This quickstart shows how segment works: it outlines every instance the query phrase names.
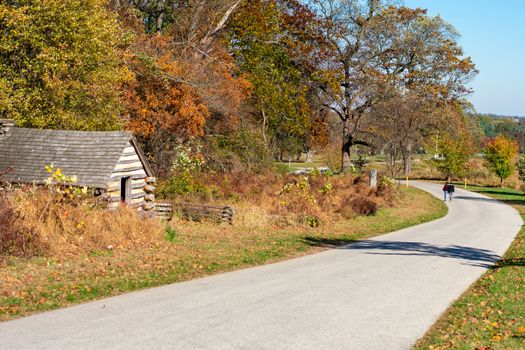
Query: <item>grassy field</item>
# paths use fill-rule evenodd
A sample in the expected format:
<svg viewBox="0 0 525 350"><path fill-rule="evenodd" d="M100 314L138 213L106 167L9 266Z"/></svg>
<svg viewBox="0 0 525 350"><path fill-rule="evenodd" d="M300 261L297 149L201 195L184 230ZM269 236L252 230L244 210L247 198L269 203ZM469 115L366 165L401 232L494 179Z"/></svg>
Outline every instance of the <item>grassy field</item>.
<svg viewBox="0 0 525 350"><path fill-rule="evenodd" d="M167 229L164 241L146 248L103 250L72 256L38 257L29 259L9 257L0 260L0 320L7 320L37 312L54 309L129 291L166 284L231 270L278 261L316 252L331 246L338 245L384 233L436 219L445 215L447 210L442 202L425 192L411 188L404 188L398 204L395 208L383 207L373 216L361 216L332 225L322 225L317 228L276 226L272 229L245 226L175 221L171 224L176 229Z"/></svg>
<svg viewBox="0 0 525 350"><path fill-rule="evenodd" d="M522 229L508 251L500 262L480 279L453 304L439 320L416 345L414 349L525 349L525 229ZM467 189L495 198L515 207L525 219L525 195L514 190L484 187L471 187Z"/></svg>

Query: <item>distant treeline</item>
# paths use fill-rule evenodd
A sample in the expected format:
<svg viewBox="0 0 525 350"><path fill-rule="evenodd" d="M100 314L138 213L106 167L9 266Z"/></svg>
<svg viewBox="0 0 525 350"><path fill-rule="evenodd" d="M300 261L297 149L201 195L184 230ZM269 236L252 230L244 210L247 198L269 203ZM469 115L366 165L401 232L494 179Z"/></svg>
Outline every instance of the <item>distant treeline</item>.
<svg viewBox="0 0 525 350"><path fill-rule="evenodd" d="M499 135L502 135L515 140L519 143L521 152L525 152L525 119L523 118L510 117L496 116L492 114L476 114L471 116L476 122L480 134L486 138L493 138Z"/></svg>

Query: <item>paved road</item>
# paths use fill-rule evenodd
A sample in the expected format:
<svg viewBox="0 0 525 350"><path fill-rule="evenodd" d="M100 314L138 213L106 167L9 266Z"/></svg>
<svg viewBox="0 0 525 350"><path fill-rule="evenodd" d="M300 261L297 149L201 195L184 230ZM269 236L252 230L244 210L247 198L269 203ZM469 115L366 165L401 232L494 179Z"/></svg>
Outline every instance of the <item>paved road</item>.
<svg viewBox="0 0 525 350"><path fill-rule="evenodd" d="M506 250L522 224L521 218L512 208L480 195L458 190L456 199L449 206L449 214L443 219L344 247L297 259L128 294L0 324L0 349L270 349L407 349L429 328L442 312ZM440 185L413 183L418 186L441 197Z"/></svg>

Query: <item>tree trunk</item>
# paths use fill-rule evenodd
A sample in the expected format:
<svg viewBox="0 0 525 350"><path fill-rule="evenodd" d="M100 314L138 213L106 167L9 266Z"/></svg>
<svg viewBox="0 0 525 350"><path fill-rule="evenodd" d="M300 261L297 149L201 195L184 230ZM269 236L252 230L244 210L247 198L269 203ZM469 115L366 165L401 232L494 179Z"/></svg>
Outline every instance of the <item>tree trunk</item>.
<svg viewBox="0 0 525 350"><path fill-rule="evenodd" d="M396 165L398 157L397 149L397 145L394 143L391 147L390 151L389 152L389 158L390 172L391 178L395 179L397 174L396 169Z"/></svg>
<svg viewBox="0 0 525 350"><path fill-rule="evenodd" d="M368 142L355 139L355 137L350 134L346 134L344 140L342 147L342 167L341 171L343 171L349 168L351 164L351 150L352 146L357 145L361 145L365 146L370 147L370 144Z"/></svg>
<svg viewBox="0 0 525 350"><path fill-rule="evenodd" d="M411 171L411 160L412 146L409 141L403 144L400 144L401 152L402 152L403 168L403 173L406 177Z"/></svg>
<svg viewBox="0 0 525 350"><path fill-rule="evenodd" d="M262 107L261 110L263 119L262 128L262 133L263 139L266 145L268 145L266 133L267 119L267 118L264 107Z"/></svg>
<svg viewBox="0 0 525 350"><path fill-rule="evenodd" d="M306 163L309 163L313 162L313 155L311 150L309 149L308 148L306 155L307 159L306 157Z"/></svg>
<svg viewBox="0 0 525 350"><path fill-rule="evenodd" d="M353 137L350 135L346 135L342 148L342 162L341 173L351 167L351 148L353 145Z"/></svg>
<svg viewBox="0 0 525 350"><path fill-rule="evenodd" d="M405 176L409 174L411 171L411 157L409 153L403 153L403 173Z"/></svg>
<svg viewBox="0 0 525 350"><path fill-rule="evenodd" d="M344 144L346 136L346 130L344 120L343 123L342 132L342 136L341 143L342 141L341 155L341 162L340 173L342 173L345 169L345 157Z"/></svg>
<svg viewBox="0 0 525 350"><path fill-rule="evenodd" d="M210 29L210 31L201 39L199 43L200 49L196 53L196 57L202 56L207 54L213 41L219 32L221 32L226 25L229 19L240 4L242 0L235 0L225 11L223 15L219 21L214 28Z"/></svg>

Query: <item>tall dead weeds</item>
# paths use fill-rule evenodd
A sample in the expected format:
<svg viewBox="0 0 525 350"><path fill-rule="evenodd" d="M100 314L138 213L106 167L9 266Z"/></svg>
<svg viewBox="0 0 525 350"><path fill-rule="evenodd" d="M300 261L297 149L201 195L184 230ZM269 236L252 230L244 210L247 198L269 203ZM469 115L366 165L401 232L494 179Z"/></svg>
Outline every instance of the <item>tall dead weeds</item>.
<svg viewBox="0 0 525 350"><path fill-rule="evenodd" d="M45 247L45 245L40 241L39 236L35 234L35 230L22 224L23 220L23 217L21 213L16 211L5 194L0 197L0 260L2 256L12 255L26 257L30 257L36 254L41 254Z"/></svg>
<svg viewBox="0 0 525 350"><path fill-rule="evenodd" d="M201 193L175 197L174 201L179 202L235 206L236 212L235 222L252 227L261 227L291 225L303 225L304 221L310 225L312 221L321 222L325 224L362 215L372 215L382 206L394 206L398 194L396 183L381 182L376 190L369 187L367 176L358 176L351 174L336 176L325 175L315 172L308 175L285 175L273 173L258 175L246 173L230 174L210 174L203 176L200 180L208 190L206 194Z"/></svg>
<svg viewBox="0 0 525 350"><path fill-rule="evenodd" d="M15 224L1 225L7 227L3 231L0 254L7 254L24 256L47 255L45 256L72 255L117 249L125 250L158 244L163 241L163 227L157 220L140 218L134 209L123 207L113 213L96 207L89 201L75 204L53 200L53 194L42 188L32 188L31 190L23 189L18 189L10 193L2 199L2 208L10 208L8 215L6 210L2 209L6 214L0 216L0 220L10 220Z"/></svg>

